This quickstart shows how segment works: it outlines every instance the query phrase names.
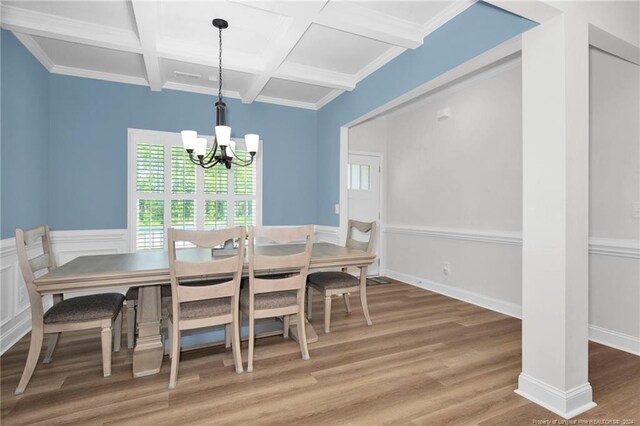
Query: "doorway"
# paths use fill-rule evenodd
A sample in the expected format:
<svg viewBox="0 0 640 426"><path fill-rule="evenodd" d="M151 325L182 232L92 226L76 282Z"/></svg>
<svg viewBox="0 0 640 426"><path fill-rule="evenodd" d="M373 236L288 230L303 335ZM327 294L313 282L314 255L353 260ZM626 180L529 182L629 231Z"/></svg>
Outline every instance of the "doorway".
<svg viewBox="0 0 640 426"><path fill-rule="evenodd" d="M377 222L377 226L373 251L376 255L376 261L368 268L367 275L379 275L380 270L381 240L381 155L376 153L350 152L348 157L347 178L348 202L348 218L364 222ZM359 240L367 237L355 234L354 237Z"/></svg>

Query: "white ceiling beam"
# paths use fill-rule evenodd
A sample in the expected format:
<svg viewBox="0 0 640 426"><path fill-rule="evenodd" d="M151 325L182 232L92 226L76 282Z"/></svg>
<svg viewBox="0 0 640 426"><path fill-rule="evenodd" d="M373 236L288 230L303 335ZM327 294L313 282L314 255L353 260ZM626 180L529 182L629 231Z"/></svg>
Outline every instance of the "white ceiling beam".
<svg viewBox="0 0 640 426"><path fill-rule="evenodd" d="M1 23L4 29L27 34L100 47L136 53L141 53L141 47L137 35L132 31L76 20L2 4Z"/></svg>
<svg viewBox="0 0 640 426"><path fill-rule="evenodd" d="M156 44L156 35L158 31L156 23L158 20L158 2L152 1L132 0L133 13L137 28L148 82L152 91L160 91L163 85L163 81Z"/></svg>
<svg viewBox="0 0 640 426"><path fill-rule="evenodd" d="M353 75L333 71L325 69L289 62L285 62L273 73L272 77L293 81L346 91L350 91L354 89L356 85L356 81Z"/></svg>
<svg viewBox="0 0 640 426"><path fill-rule="evenodd" d="M245 92L240 94L242 94L242 103L251 103L257 98L276 71L283 63L298 42L318 15L329 1L313 2L307 3L305 8L296 10L295 15L291 18L291 24L272 41L269 49L265 55L264 71L255 77Z"/></svg>
<svg viewBox="0 0 640 426"><path fill-rule="evenodd" d="M330 2L313 21L320 25L365 37L389 44L408 49L414 49L422 45L424 37L423 30L419 25L364 7L360 6L353 2Z"/></svg>

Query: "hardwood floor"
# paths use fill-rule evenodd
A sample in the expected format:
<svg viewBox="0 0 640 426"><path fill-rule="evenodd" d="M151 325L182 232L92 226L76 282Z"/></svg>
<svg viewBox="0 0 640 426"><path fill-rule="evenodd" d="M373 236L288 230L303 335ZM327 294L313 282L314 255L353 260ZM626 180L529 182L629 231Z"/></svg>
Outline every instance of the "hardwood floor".
<svg viewBox="0 0 640 426"><path fill-rule="evenodd" d="M520 321L476 306L397 282L369 287L369 306L374 325L367 328L357 297L351 302L353 313L346 316L342 303L334 303L331 334L323 334L322 300L315 299L313 325L319 333L319 342L309 345L311 360L302 362L298 343L278 337L259 339L256 344L254 372L237 375L234 371L231 351L218 346L182 353L177 389L167 390L170 362L165 356L161 374L133 380L131 372L132 353L124 344L121 352L113 356L112 377L102 378L99 331L62 334L51 365L39 364L24 395L16 398L13 393L21 374L28 347L28 335L1 357L0 423L4 425L25 424L338 424L430 424L531 425L536 420L565 420L513 393L521 366ZM577 419L633 420L640 426L640 357L590 342L590 378L597 406ZM242 347L246 366L246 342Z"/></svg>

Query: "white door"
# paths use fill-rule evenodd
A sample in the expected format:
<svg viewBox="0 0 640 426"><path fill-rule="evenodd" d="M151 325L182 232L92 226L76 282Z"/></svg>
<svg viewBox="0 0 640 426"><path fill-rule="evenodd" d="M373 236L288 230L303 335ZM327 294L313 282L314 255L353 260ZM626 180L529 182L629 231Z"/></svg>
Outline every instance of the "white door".
<svg viewBox="0 0 640 426"><path fill-rule="evenodd" d="M374 154L370 155L349 153L347 180L348 192L348 218L365 222L377 221L377 233L374 248L374 253L379 256L380 237L380 157ZM368 275L379 275L379 257L368 269ZM355 234L356 239L361 239Z"/></svg>

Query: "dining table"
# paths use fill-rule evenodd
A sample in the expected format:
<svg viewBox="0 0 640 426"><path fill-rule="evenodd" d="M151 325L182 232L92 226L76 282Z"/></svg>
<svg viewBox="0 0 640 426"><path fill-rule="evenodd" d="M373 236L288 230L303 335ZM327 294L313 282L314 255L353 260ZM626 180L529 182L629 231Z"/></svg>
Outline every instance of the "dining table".
<svg viewBox="0 0 640 426"><path fill-rule="evenodd" d="M136 317L137 338L133 354L132 368L134 378L157 374L160 370L164 353L164 344L161 327L162 314L160 286L170 284L169 262L167 251L141 251L129 253L80 256L34 280L38 292L43 295L82 291L101 290L126 287L139 287L138 298L138 311ZM366 299L366 283L367 267L375 261L375 254L360 250L323 242L313 243L313 247L309 270L355 267L360 268L360 297ZM272 256L293 254L304 250L304 244L266 244L256 246L255 251L256 255ZM178 259L195 262L211 260L217 250L198 248L186 248L177 250ZM308 341L317 340L317 335L311 324L306 323ZM277 269L260 271L261 274L275 274L287 272ZM243 275L248 277L248 260L245 253L245 261ZM291 335L297 336L296 324L292 324Z"/></svg>

